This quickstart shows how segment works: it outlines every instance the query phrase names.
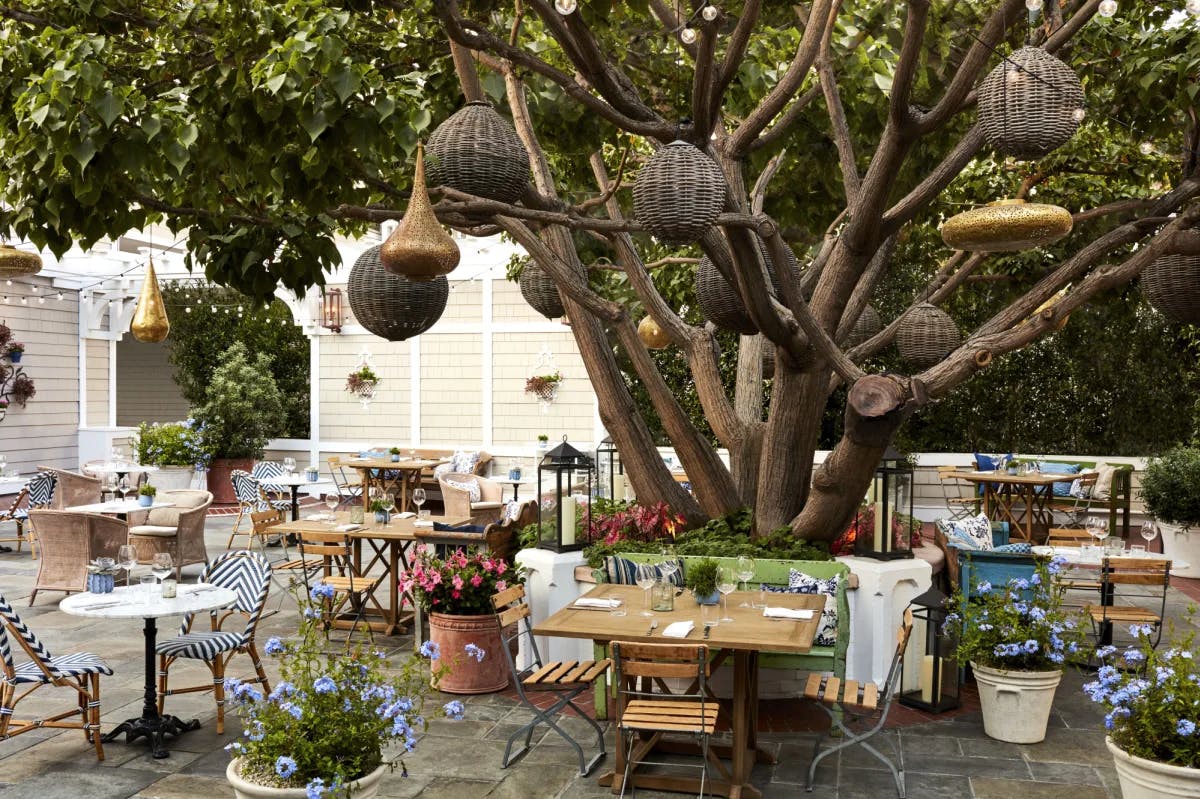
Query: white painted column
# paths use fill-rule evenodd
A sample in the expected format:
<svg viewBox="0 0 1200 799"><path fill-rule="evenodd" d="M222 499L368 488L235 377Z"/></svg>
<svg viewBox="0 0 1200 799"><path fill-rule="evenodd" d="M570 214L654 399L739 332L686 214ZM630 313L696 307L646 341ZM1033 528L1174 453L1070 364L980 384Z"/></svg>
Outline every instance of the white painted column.
<svg viewBox="0 0 1200 799"><path fill-rule="evenodd" d="M494 418L493 408L493 276L490 271L482 277L481 359L482 358L481 392L482 414L481 412L482 442L484 449L491 450L494 442L493 433Z"/></svg>
<svg viewBox="0 0 1200 799"><path fill-rule="evenodd" d="M421 445L421 384L420 335L410 340L410 412L411 442L414 447Z"/></svg>
<svg viewBox="0 0 1200 799"><path fill-rule="evenodd" d="M87 339L81 335L78 344L78 396L79 420L78 425L80 429L88 427L87 410Z"/></svg>
<svg viewBox="0 0 1200 799"><path fill-rule="evenodd" d="M117 342L114 338L109 340L108 364L108 427L116 427L117 423Z"/></svg>
<svg viewBox="0 0 1200 799"><path fill-rule="evenodd" d="M310 427L309 450L310 454L309 463L320 467L320 346L321 335L315 332L309 336L310 350Z"/></svg>

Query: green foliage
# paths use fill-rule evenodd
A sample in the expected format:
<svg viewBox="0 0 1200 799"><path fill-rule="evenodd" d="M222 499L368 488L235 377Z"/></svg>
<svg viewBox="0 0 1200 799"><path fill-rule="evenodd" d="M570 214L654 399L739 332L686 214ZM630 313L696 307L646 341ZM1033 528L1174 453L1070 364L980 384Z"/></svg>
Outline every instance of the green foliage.
<svg viewBox="0 0 1200 799"><path fill-rule="evenodd" d="M710 557L689 563L686 574L686 586L698 598L711 596L717 589L719 563Z"/></svg>
<svg viewBox="0 0 1200 799"><path fill-rule="evenodd" d="M425 728L425 704L429 693L449 667L444 664L432 672L425 656L411 656L395 667L373 648L325 654L321 620L324 601L332 600L332 590L319 586L313 589L312 601L300 601L304 614L295 640L268 639L264 653L278 660L280 679L267 697L253 684L229 678L225 687L247 734L226 748L243 759L240 776L249 781L272 787L308 788L312 796L314 783L337 795L353 780L370 773L384 763L383 746L394 743L412 749ZM449 703L437 715L462 716L461 703Z"/></svg>
<svg viewBox="0 0 1200 799"><path fill-rule="evenodd" d="M1148 509L1158 520L1187 527L1200 526L1200 448L1181 446L1168 451L1161 456L1150 461L1142 478L1140 495Z"/></svg>
<svg viewBox="0 0 1200 799"><path fill-rule="evenodd" d="M144 484L138 488L138 496L147 496L152 497L156 496L157 490L155 486L148 484Z"/></svg>
<svg viewBox="0 0 1200 799"><path fill-rule="evenodd" d="M208 461L208 453L204 451L204 440L190 419L186 422L154 424L143 422L139 425L131 443L138 463L157 466L191 466Z"/></svg>
<svg viewBox="0 0 1200 799"><path fill-rule="evenodd" d="M224 355L214 372L205 392L203 404L194 409L194 416L202 426L206 450L219 458L260 458L268 440L278 431L283 408L280 392L271 374L271 357L260 351L252 361L243 342L236 342Z"/></svg>
<svg viewBox="0 0 1200 799"><path fill-rule="evenodd" d="M186 400L194 406L204 402L205 393L214 371L224 360L225 354L234 343L243 342L250 352L270 353L270 372L280 390L283 413L274 420L277 425L272 436L304 438L309 434L310 363L309 344L301 329L294 324L291 312L281 299L260 307L238 292L204 283L169 283L163 285L162 292L171 322L171 333L167 341L170 361L175 368L174 378Z"/></svg>

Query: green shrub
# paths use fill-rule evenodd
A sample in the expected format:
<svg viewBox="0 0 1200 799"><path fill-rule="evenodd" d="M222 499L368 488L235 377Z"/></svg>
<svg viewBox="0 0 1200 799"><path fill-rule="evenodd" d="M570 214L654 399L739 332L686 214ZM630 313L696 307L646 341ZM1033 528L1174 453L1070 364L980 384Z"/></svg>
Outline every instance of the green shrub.
<svg viewBox="0 0 1200 799"><path fill-rule="evenodd" d="M192 421L158 424L141 423L132 442L137 462L142 464L158 466L190 466L208 461L208 454L204 450L202 437Z"/></svg>
<svg viewBox="0 0 1200 799"><path fill-rule="evenodd" d="M155 486L148 484L144 484L138 488L138 496L147 496L152 497L156 496L157 490Z"/></svg>
<svg viewBox="0 0 1200 799"><path fill-rule="evenodd" d="M247 346L237 341L222 357L222 362L213 372L205 393L205 402L196 408L193 415L202 425L205 447L214 457L234 459L241 458L260 458L269 439L283 429L283 407L280 392L270 371L271 357L259 351L252 361Z"/></svg>
<svg viewBox="0 0 1200 799"><path fill-rule="evenodd" d="M1149 462L1142 478L1141 496L1147 508L1158 520L1187 527L1200 526L1200 448L1180 446L1167 451L1164 455Z"/></svg>

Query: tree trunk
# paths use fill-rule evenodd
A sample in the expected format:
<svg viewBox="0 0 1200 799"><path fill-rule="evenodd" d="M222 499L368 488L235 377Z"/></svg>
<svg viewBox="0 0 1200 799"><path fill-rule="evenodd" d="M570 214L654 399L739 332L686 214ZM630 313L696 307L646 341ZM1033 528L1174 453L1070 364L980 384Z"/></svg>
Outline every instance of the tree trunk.
<svg viewBox="0 0 1200 799"><path fill-rule="evenodd" d="M804 506L808 496L814 454L819 436L822 412L826 401L829 372L825 369L815 369L803 373L795 371L782 357L777 369L768 421L765 428L756 504L755 527L757 534L762 535L791 522Z"/></svg>

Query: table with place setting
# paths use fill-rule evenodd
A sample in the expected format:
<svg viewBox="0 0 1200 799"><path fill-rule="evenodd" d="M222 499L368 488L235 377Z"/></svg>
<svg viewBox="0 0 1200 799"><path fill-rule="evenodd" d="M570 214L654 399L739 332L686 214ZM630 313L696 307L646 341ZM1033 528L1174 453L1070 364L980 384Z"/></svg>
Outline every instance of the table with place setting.
<svg viewBox="0 0 1200 799"><path fill-rule="evenodd" d="M235 602L238 596L235 591L215 585L199 584L179 585L175 597L165 598L152 586L141 585L118 587L106 594L81 593L68 596L59 603L60 610L71 615L95 619L143 619L145 684L142 715L123 721L101 739L106 743L125 733L127 744L141 737L147 738L154 759L168 758L169 753L164 744L164 735L176 736L200 727L199 720L186 721L171 715L158 713L156 653L157 619L219 609Z"/></svg>
<svg viewBox="0 0 1200 799"><path fill-rule="evenodd" d="M398 511L410 511L410 497L413 491L420 487L424 470L451 462L447 459L424 459L411 456L394 462L386 457L355 457L347 458L342 462L360 472L363 487L362 500L365 508L370 509L370 488L379 487L386 491L393 490L397 491L395 506ZM387 477L388 472L394 473L394 477Z"/></svg>
<svg viewBox="0 0 1200 799"><path fill-rule="evenodd" d="M315 487L322 486L328 487L333 485L332 481L326 480L310 480L306 475L299 473L286 473L282 476L267 478L262 481L264 487L269 488L277 487L290 489L291 511L291 521L299 520L299 488L306 485Z"/></svg>
<svg viewBox="0 0 1200 799"><path fill-rule="evenodd" d="M112 501L65 507L66 512L89 513L95 513L109 515L114 515L123 520L127 520L128 514L138 512L147 511L157 508L164 508L175 507L174 503L156 500L150 505L141 504L137 499L125 499Z"/></svg>

